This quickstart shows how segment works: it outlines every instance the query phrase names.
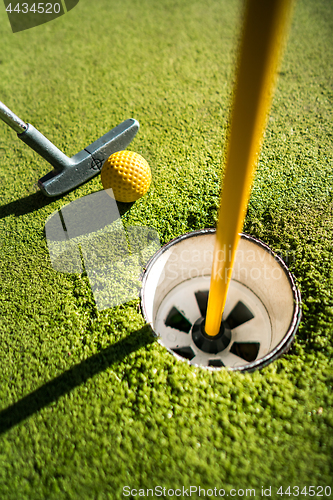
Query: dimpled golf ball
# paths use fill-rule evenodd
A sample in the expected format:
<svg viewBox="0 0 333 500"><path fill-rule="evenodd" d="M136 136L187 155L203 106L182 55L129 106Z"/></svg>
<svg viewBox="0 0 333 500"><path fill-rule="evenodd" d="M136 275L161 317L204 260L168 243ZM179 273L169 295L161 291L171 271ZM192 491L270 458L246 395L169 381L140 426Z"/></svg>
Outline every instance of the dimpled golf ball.
<svg viewBox="0 0 333 500"><path fill-rule="evenodd" d="M105 162L101 171L101 181L104 189L112 189L116 200L120 202L131 202L135 201L147 193L150 186L152 177L150 168L148 162L140 155L134 152L128 151L122 151L112 154Z"/></svg>

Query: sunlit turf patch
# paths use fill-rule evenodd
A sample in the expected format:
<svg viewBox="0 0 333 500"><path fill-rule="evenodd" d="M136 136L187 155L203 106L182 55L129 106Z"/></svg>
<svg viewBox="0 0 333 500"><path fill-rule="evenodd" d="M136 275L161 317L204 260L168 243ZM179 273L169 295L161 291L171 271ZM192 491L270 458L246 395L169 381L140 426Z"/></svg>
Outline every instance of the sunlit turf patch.
<svg viewBox="0 0 333 500"><path fill-rule="evenodd" d="M263 240L287 262L302 290L303 318L296 339L288 354L260 372L246 375L220 371L211 374L179 362L156 341L145 343L148 335L140 312L138 300L107 310L97 311L87 274L65 275L52 269L43 229L48 216L70 202L103 188L97 178L62 198L50 201L35 193L34 182L50 169L4 125L0 127L2 153L0 157L0 412L41 391L45 398L34 400L31 414L16 413L6 421L9 426L0 436L0 489L3 500L121 498L124 484L145 488L160 483L170 488L196 484L206 488L224 485L225 489L300 484L332 485L333 424L332 399L333 312L332 287L332 129L331 121L332 1L299 0L296 5L292 29L277 88L244 229L248 233ZM140 1L80 3L66 17L13 36L3 10L0 26L3 47L0 81L2 100L34 124L69 156L130 115L139 120L141 129L132 145L151 165L153 177L151 190L137 203L119 208L125 226L141 225L156 229L163 244L180 234L205 227L215 227L227 126L241 2L209 0L205 2ZM77 377L61 379L72 367Z"/></svg>

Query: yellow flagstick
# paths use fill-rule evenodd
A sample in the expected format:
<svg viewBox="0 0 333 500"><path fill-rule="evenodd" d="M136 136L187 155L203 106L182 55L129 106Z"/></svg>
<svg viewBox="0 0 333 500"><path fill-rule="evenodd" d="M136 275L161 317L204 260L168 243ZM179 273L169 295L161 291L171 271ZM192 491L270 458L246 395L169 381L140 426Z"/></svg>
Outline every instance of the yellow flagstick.
<svg viewBox="0 0 333 500"><path fill-rule="evenodd" d="M237 247L242 229L253 177L269 110L279 62L292 5L292 0L248 0L247 5L234 100L223 190L221 197L208 302L205 326L206 335L214 336L219 333Z"/></svg>

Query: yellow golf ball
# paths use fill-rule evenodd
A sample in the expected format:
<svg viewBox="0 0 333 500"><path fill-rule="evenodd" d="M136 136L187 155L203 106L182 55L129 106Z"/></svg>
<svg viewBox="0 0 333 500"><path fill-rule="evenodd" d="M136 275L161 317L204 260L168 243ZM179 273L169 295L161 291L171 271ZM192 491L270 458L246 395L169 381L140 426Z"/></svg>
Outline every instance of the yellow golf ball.
<svg viewBox="0 0 333 500"><path fill-rule="evenodd" d="M113 154L105 161L101 171L101 181L104 189L112 188L116 200L120 202L131 202L135 201L147 193L151 183L152 175L148 162L142 156L137 153L129 151L121 151Z"/></svg>

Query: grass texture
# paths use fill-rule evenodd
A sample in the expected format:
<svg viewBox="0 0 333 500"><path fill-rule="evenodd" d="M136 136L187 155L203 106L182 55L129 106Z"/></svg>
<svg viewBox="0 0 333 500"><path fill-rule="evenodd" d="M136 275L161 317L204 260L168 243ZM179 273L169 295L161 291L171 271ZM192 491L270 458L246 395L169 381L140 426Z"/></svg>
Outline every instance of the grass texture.
<svg viewBox="0 0 333 500"><path fill-rule="evenodd" d="M332 68L333 52L333 3L329 0L299 0L295 8L291 31L276 90L244 228L245 232L263 240L285 259L296 278L303 300L303 318L291 351L264 369L247 375L223 370L211 373L175 360L151 335L138 308L138 299L110 309L97 311L86 273L66 274L52 269L43 228L50 214L71 202L103 188L98 177L59 199L46 199L35 187L37 179L49 171L49 165L18 139L5 123L0 123L0 406L0 500L121 499L124 487L147 489L160 485L168 489L195 486L222 489L231 497L232 489L254 488L259 499L263 488L272 487L271 498L287 498L276 494L279 486L331 486L333 499L333 296L332 232L333 228ZM120 2L82 0L66 15L36 28L13 34L3 5L0 10L0 99L19 116L36 127L70 157L126 118L135 117L142 127L129 148L145 156L151 167L154 181L147 195L131 205L120 205L124 225L143 225L156 230L163 244L188 231L216 225L222 170L243 4L235 0L124 0Z"/></svg>

